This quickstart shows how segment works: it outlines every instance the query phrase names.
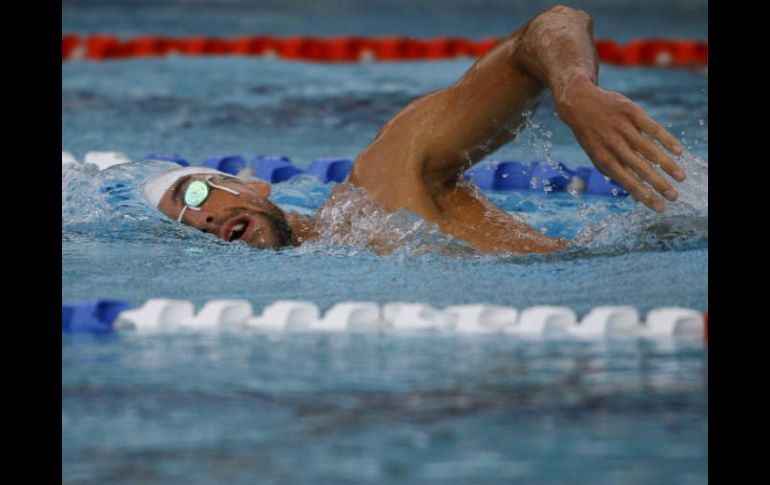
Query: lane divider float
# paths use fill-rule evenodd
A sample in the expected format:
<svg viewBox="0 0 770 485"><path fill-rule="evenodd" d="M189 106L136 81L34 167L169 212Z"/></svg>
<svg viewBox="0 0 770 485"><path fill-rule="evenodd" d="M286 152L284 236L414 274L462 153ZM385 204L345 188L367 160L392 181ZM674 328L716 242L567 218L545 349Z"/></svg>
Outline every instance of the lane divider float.
<svg viewBox="0 0 770 485"><path fill-rule="evenodd" d="M618 183L605 176L592 165L580 166L572 170L560 162L533 161L529 162L488 160L483 161L467 170L464 175L467 180L475 182L480 189L490 191L509 191L518 190L550 193L571 192L622 198L630 195ZM216 169L235 176L253 177L273 183L281 183L299 175L310 175L325 183L345 181L353 165L352 159L328 157L313 160L305 170L294 165L288 156L257 155L250 159L240 155L209 156L202 162L202 166ZM125 154L119 152L93 151L85 155L84 162L97 165L100 170L119 164L131 161ZM187 159L177 154L150 153L143 160L171 161L185 167L192 165ZM62 165L79 163L71 153L62 151Z"/></svg>
<svg viewBox="0 0 770 485"><path fill-rule="evenodd" d="M423 39L401 36L376 37L342 36L333 37L295 36L280 37L263 35L229 38L194 36L185 38L148 35L122 39L110 34L97 34L84 37L73 33L62 34L62 61L124 59L174 55L197 56L215 56L228 55L274 57L295 61L336 62L433 60L482 56L500 42L502 38L490 37L479 40L450 37L440 37ZM708 65L708 42L692 39L665 39L654 38L632 40L623 45L611 40L595 40L598 58L603 62L620 66L699 67Z"/></svg>
<svg viewBox="0 0 770 485"><path fill-rule="evenodd" d="M669 338L706 341L707 314L691 309L679 307L661 307L650 310L642 322L638 311L632 306L596 306L580 320L571 308L556 306L534 306L520 311L514 307L484 304L454 305L441 309L425 303L403 302L390 302L381 306L373 302L344 301L334 305L322 314L317 305L307 301L281 300L268 305L260 315L254 315L252 304L246 299L223 299L206 301L196 313L194 303L186 300L156 298L147 300L142 306L136 307L123 300L99 300L62 303L62 331L100 333L127 331L146 333L190 331L215 331L231 329L252 329L263 332L364 332L406 334L495 334L521 338L564 338L588 340L642 338Z"/></svg>

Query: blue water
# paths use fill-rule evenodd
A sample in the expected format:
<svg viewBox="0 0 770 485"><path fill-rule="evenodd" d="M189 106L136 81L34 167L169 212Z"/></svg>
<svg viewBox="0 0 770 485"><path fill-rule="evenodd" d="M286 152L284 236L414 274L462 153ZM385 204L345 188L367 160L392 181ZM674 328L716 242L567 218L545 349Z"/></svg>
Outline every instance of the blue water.
<svg viewBox="0 0 770 485"><path fill-rule="evenodd" d="M277 297L289 294L326 306L345 297L383 302L419 299L436 305L482 301L522 306L538 303L564 304L583 312L598 304L633 304L643 311L656 306L681 305L703 310L707 308L707 229L683 245L656 241L650 227L673 216L657 216L630 201L536 193L489 194L504 208L522 215L530 224L553 235L573 238L591 225L605 220L610 226L589 245L590 255L582 258L443 258L429 253L418 258L383 257L331 244L319 251L302 248L276 252L255 251L200 236L190 228L173 228L173 238L147 238L147 226L166 229L167 223L154 212L112 204L96 187L111 176L127 184L140 182L138 175L115 170L115 175L66 171L63 180L64 230L63 299L84 299L96 296L127 299L137 303L154 296L191 298L198 303L214 297L246 297L259 309ZM353 157L368 144L384 121L415 96L450 84L472 64L470 60L429 63L408 63L335 66L237 58L173 58L109 63L68 63L63 65L63 147L81 158L90 150L120 150L136 160L150 152L178 152L198 164L208 155L228 153L289 155L296 164L303 167L319 156ZM689 150L707 161L707 76L695 72L603 67L602 86L626 94L683 139ZM493 155L497 159L542 160L549 157L572 167L590 163L567 127L554 117L551 99L547 97L522 136ZM290 209L312 214L332 188L304 178L275 186L272 200ZM207 261L206 284L199 283L201 258ZM158 270L157 260L175 272L173 280ZM243 267L254 271L233 286L233 274L243 274ZM458 283L457 273L473 279L471 285ZM340 275L339 260L354 255ZM264 270L277 265L286 270L278 273ZM607 215L630 214L613 222Z"/></svg>
<svg viewBox="0 0 770 485"><path fill-rule="evenodd" d="M389 0L296 0L289 2L282 0L222 0L215 2L196 0L157 0L150 2L139 0L62 0L62 31L82 34L109 33L123 37L149 34L183 36L193 35L234 36L259 34L332 36L337 35L405 35L418 37L437 36L452 36L479 39L490 36L505 36L544 9L559 3L546 0ZM704 0L576 0L561 3L589 11L594 19L596 37L613 39L622 42L638 37L693 38L707 40L708 3Z"/></svg>
<svg viewBox="0 0 770 485"><path fill-rule="evenodd" d="M272 336L233 332L216 335L62 337L62 483L707 483L707 351L701 344L666 342L519 342L509 339L455 337ZM407 232L394 256L375 256L361 239L339 244L328 238L309 246L279 251L262 251L223 242L168 222L137 197L143 179L164 167L137 163L97 172L93 166L62 169L62 300L117 298L139 304L152 297L186 298L199 305L212 298L247 298L258 313L273 300L291 298L314 301L323 311L341 300L418 301L438 306L482 302L525 307L537 304L567 305L581 314L600 304L631 304L642 312L663 305L708 309L707 171L695 158L708 162L708 74L703 72L601 66L600 85L629 96L683 141L693 157L685 160L691 176L680 203L658 216L625 199L520 192L487 194L500 205L548 234L580 239L579 249L548 256L483 256L438 237L431 227L409 216L376 217L363 223ZM195 164L216 153L288 155L301 167L322 156L356 157L385 121L413 98L453 83L473 62L469 59L427 63L328 65L245 58L170 58L62 65L62 148L81 158L90 150L117 150L137 160L151 152L178 152ZM388 3L327 2L307 18L290 6L228 2L215 9L197 2L164 2L159 4L64 2L63 31L229 35L256 33L462 35L476 38L505 34L543 6L535 2L468 2L441 8L425 3L400 12ZM689 2L648 2L631 10L617 2L597 1L584 5L594 16L597 36L624 40L636 36L705 37L705 3ZM496 159L559 160L571 167L590 163L546 98L521 137L495 154ZM309 177L274 186L272 199L284 208L312 214L332 188Z"/></svg>
<svg viewBox="0 0 770 485"><path fill-rule="evenodd" d="M560 483L704 483L706 479L707 441L706 359L701 344L580 343L574 342L526 343L489 338L401 338L299 335L272 337L238 333L213 336L187 335L147 337L125 336L91 343L66 338L62 358L63 483L427 483L436 484L503 483L549 484Z"/></svg>

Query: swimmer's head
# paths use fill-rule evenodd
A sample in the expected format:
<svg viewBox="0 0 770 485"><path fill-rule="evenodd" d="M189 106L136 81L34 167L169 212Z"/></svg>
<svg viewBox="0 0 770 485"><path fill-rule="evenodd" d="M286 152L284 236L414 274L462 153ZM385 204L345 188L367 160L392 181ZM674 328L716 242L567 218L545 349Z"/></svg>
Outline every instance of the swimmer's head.
<svg viewBox="0 0 770 485"><path fill-rule="evenodd" d="M200 167L189 167L169 171L157 176L147 182L144 191L147 200L168 217L228 241L240 240L251 246L263 248L277 248L290 245L292 232L285 213L277 206L268 200L271 188L269 183L254 179L241 179L216 170Z"/></svg>

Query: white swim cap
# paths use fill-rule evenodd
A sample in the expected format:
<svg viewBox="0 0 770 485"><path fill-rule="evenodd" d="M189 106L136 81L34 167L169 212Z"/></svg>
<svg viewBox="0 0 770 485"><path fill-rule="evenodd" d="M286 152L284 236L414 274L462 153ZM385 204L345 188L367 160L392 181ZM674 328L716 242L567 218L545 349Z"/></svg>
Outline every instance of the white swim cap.
<svg viewBox="0 0 770 485"><path fill-rule="evenodd" d="M163 196L168 189L180 178L187 175L198 174L214 174L228 176L228 174L211 168L196 166L192 166L171 170L160 174L152 178L145 183L144 190L145 197L154 207L158 207Z"/></svg>

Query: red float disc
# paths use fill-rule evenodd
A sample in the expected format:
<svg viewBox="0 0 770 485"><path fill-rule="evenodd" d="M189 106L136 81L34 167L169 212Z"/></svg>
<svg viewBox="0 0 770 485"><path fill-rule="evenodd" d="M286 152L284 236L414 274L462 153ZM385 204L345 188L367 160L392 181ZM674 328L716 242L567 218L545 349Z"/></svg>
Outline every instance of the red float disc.
<svg viewBox="0 0 770 485"><path fill-rule="evenodd" d="M105 35L93 35L86 40L86 52L85 57L88 59L99 60L106 59L117 56L120 47L120 43L116 36Z"/></svg>

